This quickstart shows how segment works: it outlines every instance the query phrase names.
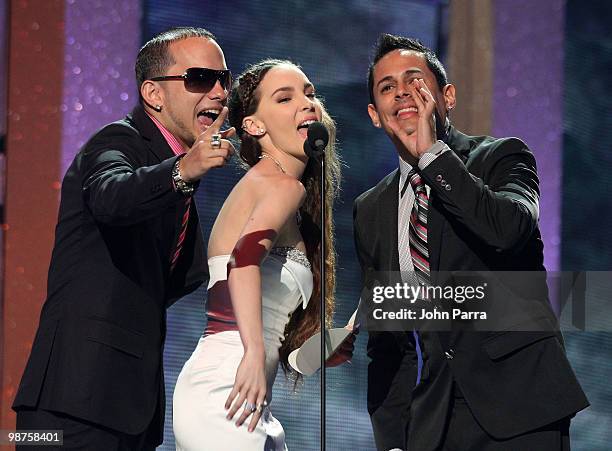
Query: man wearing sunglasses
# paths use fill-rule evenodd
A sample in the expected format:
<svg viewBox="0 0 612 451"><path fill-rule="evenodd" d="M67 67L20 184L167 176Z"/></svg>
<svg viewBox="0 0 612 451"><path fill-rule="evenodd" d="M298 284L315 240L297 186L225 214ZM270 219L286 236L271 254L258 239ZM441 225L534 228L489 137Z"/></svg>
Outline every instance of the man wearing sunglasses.
<svg viewBox="0 0 612 451"><path fill-rule="evenodd" d="M177 28L159 34L141 48L136 63L136 76L140 91L140 104L124 119L111 124L96 133L76 156L63 181L58 225L48 279L48 296L42 310L39 327L13 408L17 411L17 430L62 430L64 447L92 450L153 450L162 440L165 403L162 356L166 327L165 308L197 288L207 277L207 267L193 194L201 177L211 169L223 166L235 151L228 139L236 130L220 130L227 113L225 104L232 80L221 49L207 30L196 28Z"/></svg>

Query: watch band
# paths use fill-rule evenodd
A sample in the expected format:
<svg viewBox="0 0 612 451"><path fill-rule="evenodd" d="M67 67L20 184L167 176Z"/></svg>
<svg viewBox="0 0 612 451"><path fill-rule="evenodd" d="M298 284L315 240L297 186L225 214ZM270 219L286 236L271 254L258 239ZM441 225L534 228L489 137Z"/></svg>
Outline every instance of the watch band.
<svg viewBox="0 0 612 451"><path fill-rule="evenodd" d="M194 192L195 188L195 184L186 181L182 179L180 172L180 162L183 156L179 156L181 157L177 158L172 171L172 177L175 189L186 197L192 196Z"/></svg>

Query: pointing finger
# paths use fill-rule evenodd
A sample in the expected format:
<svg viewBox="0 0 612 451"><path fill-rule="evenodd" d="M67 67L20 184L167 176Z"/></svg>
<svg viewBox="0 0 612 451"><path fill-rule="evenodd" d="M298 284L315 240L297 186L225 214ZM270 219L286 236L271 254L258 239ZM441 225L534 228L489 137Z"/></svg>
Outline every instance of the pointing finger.
<svg viewBox="0 0 612 451"><path fill-rule="evenodd" d="M206 131L206 132L209 136L213 134L218 133L226 118L228 114L228 107L224 106L219 115Z"/></svg>

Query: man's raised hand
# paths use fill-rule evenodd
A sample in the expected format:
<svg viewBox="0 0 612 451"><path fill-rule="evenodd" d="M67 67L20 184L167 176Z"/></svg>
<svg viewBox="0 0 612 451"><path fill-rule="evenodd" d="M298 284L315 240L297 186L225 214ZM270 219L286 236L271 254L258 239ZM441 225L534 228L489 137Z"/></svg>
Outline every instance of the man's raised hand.
<svg viewBox="0 0 612 451"><path fill-rule="evenodd" d="M212 168L221 167L226 163L235 152L233 144L227 139L235 134L235 128L233 127L223 131L220 130L228 114L228 108L224 106L221 112L214 122L210 125L208 129L198 136L194 144L191 148L181 160L179 168L183 180L187 182L192 182L197 180L203 176L206 172ZM221 135L220 145L213 146L212 138L216 133Z"/></svg>

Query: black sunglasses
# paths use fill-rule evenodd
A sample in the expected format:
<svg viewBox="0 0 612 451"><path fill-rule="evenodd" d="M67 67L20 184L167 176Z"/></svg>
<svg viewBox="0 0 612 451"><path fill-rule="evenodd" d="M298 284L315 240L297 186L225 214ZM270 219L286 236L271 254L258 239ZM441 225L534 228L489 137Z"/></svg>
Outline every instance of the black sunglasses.
<svg viewBox="0 0 612 451"><path fill-rule="evenodd" d="M190 92L199 93L205 93L211 91L218 80L225 91L228 93L231 87L232 79L231 72L228 70L217 70L206 68L193 67L195 68L188 68L183 75L178 75L162 76L151 78L152 81L180 80L184 80L185 89Z"/></svg>

